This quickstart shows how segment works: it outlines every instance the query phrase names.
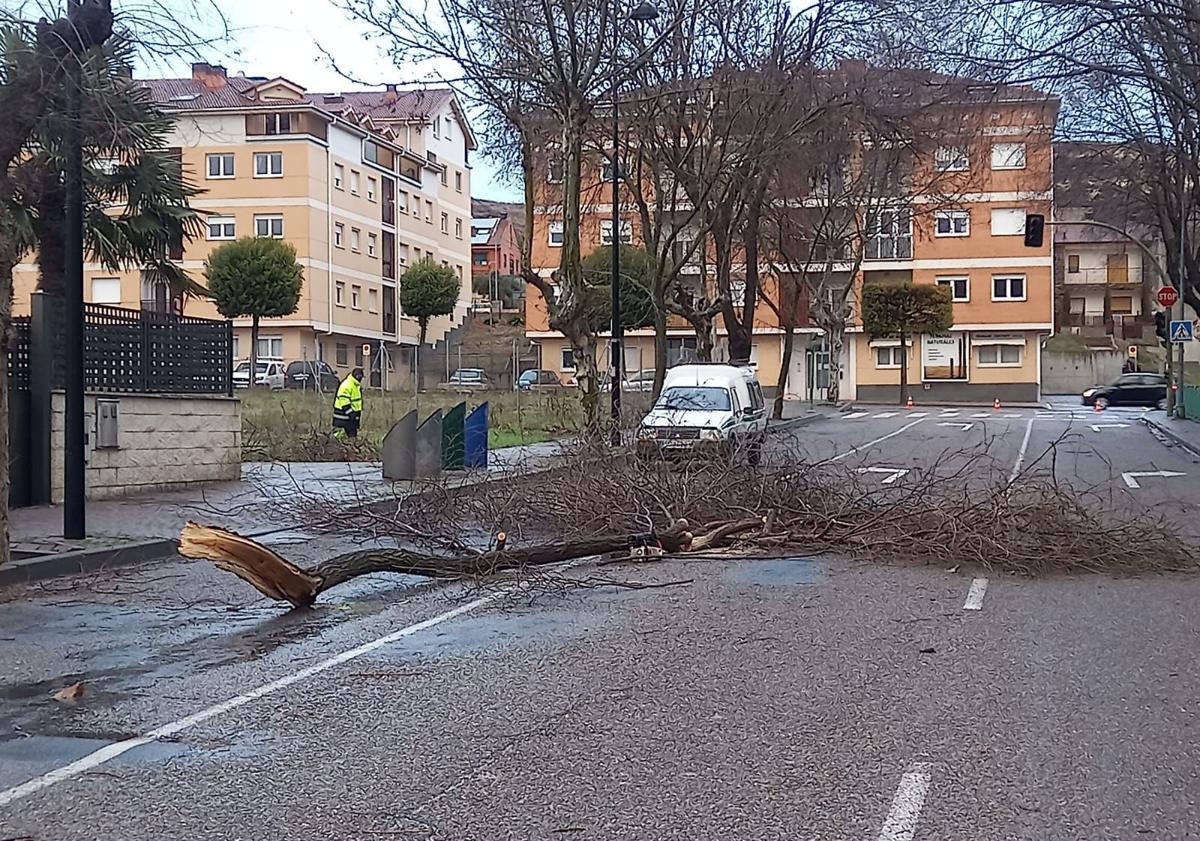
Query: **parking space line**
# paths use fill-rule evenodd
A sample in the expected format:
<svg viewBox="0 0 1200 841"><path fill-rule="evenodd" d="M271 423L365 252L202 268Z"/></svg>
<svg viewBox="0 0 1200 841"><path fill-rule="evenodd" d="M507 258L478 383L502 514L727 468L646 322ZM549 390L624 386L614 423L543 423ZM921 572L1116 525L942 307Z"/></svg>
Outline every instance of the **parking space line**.
<svg viewBox="0 0 1200 841"><path fill-rule="evenodd" d="M77 760L10 788L0 791L0 807L59 783L70 780L141 746L169 737L263 697L267 696L402 639L481 608L511 593L512 588L505 588L417 623L408 626L284 676L185 717L162 725L141 735L107 745Z"/></svg>
<svg viewBox="0 0 1200 841"><path fill-rule="evenodd" d="M1009 484L1015 481L1020 473L1026 454L1029 443L1035 418L1030 418L1027 423L1022 442L1019 449L1018 456L1009 476Z"/></svg>
<svg viewBox="0 0 1200 841"><path fill-rule="evenodd" d="M828 459L828 462L837 462L854 454L898 435L904 432L914 426L922 422L922 419L917 419L891 432Z"/></svg>
<svg viewBox="0 0 1200 841"><path fill-rule="evenodd" d="M911 841L915 834L917 823L929 789L931 778L931 763L919 762L913 764L902 777L889 813L878 837L878 841Z"/></svg>
<svg viewBox="0 0 1200 841"><path fill-rule="evenodd" d="M963 607L964 610L981 610L988 583L988 579L984 578L975 578L971 583L967 597Z"/></svg>

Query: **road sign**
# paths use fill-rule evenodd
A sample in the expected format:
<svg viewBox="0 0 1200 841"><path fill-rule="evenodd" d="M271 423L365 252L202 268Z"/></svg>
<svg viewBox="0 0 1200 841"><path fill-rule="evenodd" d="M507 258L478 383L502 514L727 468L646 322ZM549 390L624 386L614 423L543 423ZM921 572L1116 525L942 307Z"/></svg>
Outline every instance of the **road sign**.
<svg viewBox="0 0 1200 841"><path fill-rule="evenodd" d="M364 343L362 346L362 350L364 357L370 357L372 350L372 345L369 343Z"/></svg>
<svg viewBox="0 0 1200 841"><path fill-rule="evenodd" d="M1138 355L1138 346L1134 345L1130 345L1128 348L1128 357L1136 359Z"/></svg>
<svg viewBox="0 0 1200 841"><path fill-rule="evenodd" d="M1172 343L1182 343L1192 341L1194 337L1193 328L1193 323L1189 320L1172 320L1170 324L1169 336Z"/></svg>
<svg viewBox="0 0 1200 841"><path fill-rule="evenodd" d="M1164 308L1169 308L1173 306L1178 302L1179 298L1177 290L1171 286L1163 286L1158 289L1156 295L1156 299L1160 306Z"/></svg>

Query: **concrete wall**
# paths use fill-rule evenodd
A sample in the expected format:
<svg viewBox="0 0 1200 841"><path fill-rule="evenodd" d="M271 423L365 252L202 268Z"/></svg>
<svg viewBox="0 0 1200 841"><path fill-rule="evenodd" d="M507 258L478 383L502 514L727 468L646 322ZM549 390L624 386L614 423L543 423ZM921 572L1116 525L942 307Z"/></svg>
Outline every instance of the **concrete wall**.
<svg viewBox="0 0 1200 841"><path fill-rule="evenodd" d="M239 399L220 396L194 395L88 394L85 403L85 427L89 441L86 478L88 499L101 499L147 491L174 489L205 482L235 480L240 477L241 420ZM58 390L52 394L51 433L52 502L61 503L63 496L64 393ZM97 399L118 401L118 447L96 448Z"/></svg>
<svg viewBox="0 0 1200 841"><path fill-rule="evenodd" d="M1080 353L1042 352L1042 392L1047 395L1066 394L1078 394L1085 389L1098 384L1111 382L1119 376L1127 356L1121 351L1095 351Z"/></svg>

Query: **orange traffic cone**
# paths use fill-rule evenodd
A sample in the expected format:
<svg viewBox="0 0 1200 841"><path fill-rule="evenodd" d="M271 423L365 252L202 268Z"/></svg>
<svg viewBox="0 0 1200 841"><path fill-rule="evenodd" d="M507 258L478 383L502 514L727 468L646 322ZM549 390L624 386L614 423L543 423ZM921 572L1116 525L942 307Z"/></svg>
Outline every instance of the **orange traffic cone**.
<svg viewBox="0 0 1200 841"><path fill-rule="evenodd" d="M912 398L911 394L907 397L906 408L911 410L913 408L914 404L913 398Z"/></svg>
<svg viewBox="0 0 1200 841"><path fill-rule="evenodd" d="M1002 407L998 397L994 399L993 410L996 411L1000 411Z"/></svg>
<svg viewBox="0 0 1200 841"><path fill-rule="evenodd" d="M1093 406L1093 410L1095 413L1099 413L1103 411L1103 409L1099 402L1100 401L1094 401Z"/></svg>

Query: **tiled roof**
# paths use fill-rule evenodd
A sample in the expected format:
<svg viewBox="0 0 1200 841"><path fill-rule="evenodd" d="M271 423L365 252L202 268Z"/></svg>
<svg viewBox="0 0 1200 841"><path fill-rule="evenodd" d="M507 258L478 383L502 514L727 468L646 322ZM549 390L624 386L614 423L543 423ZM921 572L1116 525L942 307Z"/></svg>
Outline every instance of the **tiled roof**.
<svg viewBox="0 0 1200 841"><path fill-rule="evenodd" d="M211 90L201 83L190 78L147 79L139 81L150 93L153 100L164 108L185 110L226 108L252 105L256 103L248 93L262 81L234 75L228 79L228 84L216 90Z"/></svg>

